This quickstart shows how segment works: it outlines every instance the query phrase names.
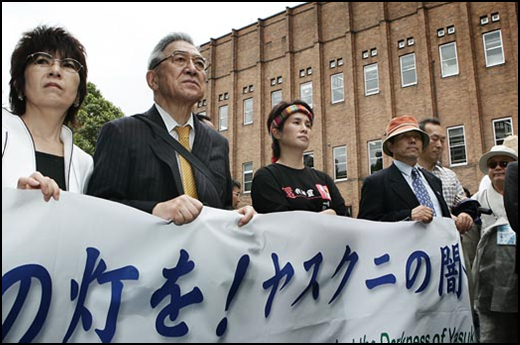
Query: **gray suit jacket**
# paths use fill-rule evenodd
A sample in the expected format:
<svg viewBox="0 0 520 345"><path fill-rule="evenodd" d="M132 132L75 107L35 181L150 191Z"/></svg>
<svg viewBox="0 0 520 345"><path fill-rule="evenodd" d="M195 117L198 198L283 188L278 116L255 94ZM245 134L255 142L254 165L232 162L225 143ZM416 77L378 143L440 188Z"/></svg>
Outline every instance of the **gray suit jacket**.
<svg viewBox="0 0 520 345"><path fill-rule="evenodd" d="M132 117L126 117L107 123L102 129L99 135L94 160L94 171L89 184L88 194L118 202L137 208L146 212L151 213L156 204L176 198L184 193L176 153L170 145L158 135L144 122ZM208 169L213 176L214 184L201 172L193 166L199 200L208 206L223 209L231 208L232 198L232 181L229 168L229 145L224 137L195 119L194 123L196 136L192 152ZM167 133L166 127L155 106L143 114Z"/></svg>

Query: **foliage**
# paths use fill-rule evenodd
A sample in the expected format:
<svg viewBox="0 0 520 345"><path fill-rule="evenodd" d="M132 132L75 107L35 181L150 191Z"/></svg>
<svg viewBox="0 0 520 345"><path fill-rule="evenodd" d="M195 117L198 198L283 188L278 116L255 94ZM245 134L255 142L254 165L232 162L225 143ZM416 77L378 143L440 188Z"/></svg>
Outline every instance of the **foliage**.
<svg viewBox="0 0 520 345"><path fill-rule="evenodd" d="M75 132L74 139L76 145L92 156L94 153L98 134L102 126L106 123L112 120L123 117L124 115L120 108L116 107L109 101L104 98L101 93L93 83L88 82L88 93L78 113L78 118L81 125Z"/></svg>

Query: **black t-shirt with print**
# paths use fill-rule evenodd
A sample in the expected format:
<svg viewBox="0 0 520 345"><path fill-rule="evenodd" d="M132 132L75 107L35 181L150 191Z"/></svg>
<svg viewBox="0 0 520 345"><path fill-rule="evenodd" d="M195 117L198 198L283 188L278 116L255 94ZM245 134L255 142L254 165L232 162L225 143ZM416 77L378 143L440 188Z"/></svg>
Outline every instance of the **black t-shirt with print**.
<svg viewBox="0 0 520 345"><path fill-rule="evenodd" d="M255 210L260 213L267 213L289 211L300 211L321 212L328 209L333 209L337 215L345 216L347 211L344 200L332 179L325 173L306 167L301 170L294 169L280 164L272 164L257 171L253 180L251 196Z"/></svg>

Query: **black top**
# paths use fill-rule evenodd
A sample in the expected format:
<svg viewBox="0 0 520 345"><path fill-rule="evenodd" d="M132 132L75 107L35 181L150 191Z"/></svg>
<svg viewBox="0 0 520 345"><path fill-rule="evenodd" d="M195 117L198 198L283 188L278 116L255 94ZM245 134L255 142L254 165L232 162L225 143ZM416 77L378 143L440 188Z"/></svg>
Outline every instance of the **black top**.
<svg viewBox="0 0 520 345"><path fill-rule="evenodd" d="M333 209L337 215L345 216L347 212L345 202L338 189L331 178L325 173L306 167L301 170L294 169L278 164L273 164L257 171L253 180L252 189L252 196L253 206L258 213L267 213L289 211L302 211L321 212L328 209Z"/></svg>
<svg viewBox="0 0 520 345"><path fill-rule="evenodd" d="M66 190L65 173L65 166L64 157L57 156L41 152L36 152L36 166L37 170L43 175L52 178L58 185L61 190Z"/></svg>

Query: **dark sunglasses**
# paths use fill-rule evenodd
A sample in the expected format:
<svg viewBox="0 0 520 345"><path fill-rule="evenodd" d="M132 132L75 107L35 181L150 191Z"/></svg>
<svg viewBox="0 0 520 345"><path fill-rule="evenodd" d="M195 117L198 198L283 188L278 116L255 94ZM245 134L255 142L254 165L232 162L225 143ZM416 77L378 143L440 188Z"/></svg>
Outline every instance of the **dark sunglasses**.
<svg viewBox="0 0 520 345"><path fill-rule="evenodd" d="M490 161L492 162L488 162L488 168L493 169L495 169L497 166L498 165L503 168L506 168L507 166L510 162L508 161Z"/></svg>

